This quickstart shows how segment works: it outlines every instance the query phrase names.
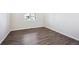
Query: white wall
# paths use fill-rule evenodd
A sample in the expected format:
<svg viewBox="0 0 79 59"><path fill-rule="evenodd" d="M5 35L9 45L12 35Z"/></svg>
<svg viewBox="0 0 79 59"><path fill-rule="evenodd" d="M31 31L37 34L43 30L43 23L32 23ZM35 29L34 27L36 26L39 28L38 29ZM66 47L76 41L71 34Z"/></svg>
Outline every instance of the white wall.
<svg viewBox="0 0 79 59"><path fill-rule="evenodd" d="M13 28L10 28L14 31L15 30L26 29L30 28L43 27L43 23L44 25L43 20L43 14L41 12L40 14L38 13L36 14L37 18L36 17L37 21L29 21L31 22L27 21L26 20L24 17L24 13L14 13L13 15L12 13L11 19L12 17L12 21L10 22L12 22L12 26L11 27Z"/></svg>
<svg viewBox="0 0 79 59"><path fill-rule="evenodd" d="M46 17L47 18L46 21L46 27L61 33L65 35L76 39L77 40L79 40L79 14L64 14L60 13L58 14L47 14Z"/></svg>
<svg viewBox="0 0 79 59"><path fill-rule="evenodd" d="M10 31L10 23L9 14L4 14L6 13L1 14L0 12L0 43L4 40L9 33Z"/></svg>

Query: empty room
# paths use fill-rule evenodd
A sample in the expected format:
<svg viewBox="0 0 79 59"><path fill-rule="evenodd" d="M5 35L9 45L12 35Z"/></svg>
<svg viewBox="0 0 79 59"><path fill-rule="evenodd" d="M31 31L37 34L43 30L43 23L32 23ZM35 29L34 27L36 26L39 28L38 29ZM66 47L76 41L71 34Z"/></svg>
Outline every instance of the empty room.
<svg viewBox="0 0 79 59"><path fill-rule="evenodd" d="M77 13L0 13L0 44L3 45L79 45L79 29L78 27L79 23L79 14Z"/></svg>

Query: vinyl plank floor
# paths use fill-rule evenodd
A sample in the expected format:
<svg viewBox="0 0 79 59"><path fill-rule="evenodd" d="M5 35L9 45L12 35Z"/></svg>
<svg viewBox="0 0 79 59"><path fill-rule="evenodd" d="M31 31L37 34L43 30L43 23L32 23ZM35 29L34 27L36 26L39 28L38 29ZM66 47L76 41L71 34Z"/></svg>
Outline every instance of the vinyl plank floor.
<svg viewBox="0 0 79 59"><path fill-rule="evenodd" d="M24 30L12 31L8 36L3 42L2 45L79 45L79 41L77 41L73 39L58 33L49 29L42 27L39 28L27 29Z"/></svg>

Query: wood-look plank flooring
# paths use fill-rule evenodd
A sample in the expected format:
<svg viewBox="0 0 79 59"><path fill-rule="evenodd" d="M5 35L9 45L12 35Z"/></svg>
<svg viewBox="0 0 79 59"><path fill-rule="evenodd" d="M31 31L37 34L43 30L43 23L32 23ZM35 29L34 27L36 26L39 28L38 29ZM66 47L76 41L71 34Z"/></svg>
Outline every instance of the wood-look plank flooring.
<svg viewBox="0 0 79 59"><path fill-rule="evenodd" d="M39 28L29 29L24 30L20 30L11 32L5 40L3 41L2 45L78 45L79 43L79 42L73 39L63 35L56 32L43 27Z"/></svg>

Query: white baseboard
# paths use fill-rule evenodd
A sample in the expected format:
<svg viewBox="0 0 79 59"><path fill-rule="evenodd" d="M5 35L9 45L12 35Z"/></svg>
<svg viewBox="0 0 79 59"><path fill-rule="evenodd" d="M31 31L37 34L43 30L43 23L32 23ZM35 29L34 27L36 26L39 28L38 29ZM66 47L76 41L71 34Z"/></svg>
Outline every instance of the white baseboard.
<svg viewBox="0 0 79 59"><path fill-rule="evenodd" d="M7 31L9 32L4 36L4 38L0 40L0 45L2 43L9 34L11 31Z"/></svg>
<svg viewBox="0 0 79 59"><path fill-rule="evenodd" d="M44 26L36 26L38 27L34 27L24 28L12 29L11 31L23 30L26 29L37 28L42 27Z"/></svg>
<svg viewBox="0 0 79 59"><path fill-rule="evenodd" d="M66 36L76 40L79 41L79 39L73 36L67 34L59 31L55 29L53 29L50 27L45 27L47 28L54 31Z"/></svg>

